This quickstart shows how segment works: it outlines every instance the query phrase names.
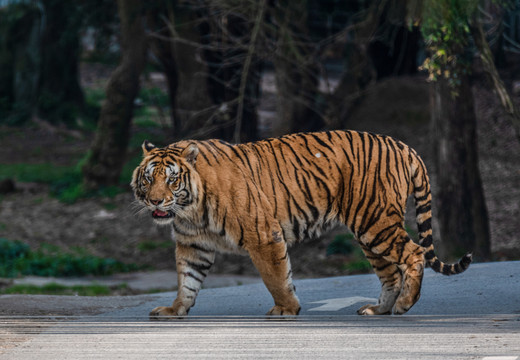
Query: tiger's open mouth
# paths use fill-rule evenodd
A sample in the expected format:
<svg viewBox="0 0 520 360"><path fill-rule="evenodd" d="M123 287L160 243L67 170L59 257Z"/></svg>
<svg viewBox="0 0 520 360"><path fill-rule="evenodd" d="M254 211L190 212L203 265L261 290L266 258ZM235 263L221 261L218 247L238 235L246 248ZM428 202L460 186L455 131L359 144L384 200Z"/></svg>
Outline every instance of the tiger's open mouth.
<svg viewBox="0 0 520 360"><path fill-rule="evenodd" d="M156 210L152 212L152 217L158 219L164 219L173 217L173 212L169 211L163 211L156 209Z"/></svg>

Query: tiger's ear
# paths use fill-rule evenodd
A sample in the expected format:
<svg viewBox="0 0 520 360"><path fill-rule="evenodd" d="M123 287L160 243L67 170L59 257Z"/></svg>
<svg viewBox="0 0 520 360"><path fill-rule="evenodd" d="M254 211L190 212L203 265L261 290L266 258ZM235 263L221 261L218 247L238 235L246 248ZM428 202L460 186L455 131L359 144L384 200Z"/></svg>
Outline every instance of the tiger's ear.
<svg viewBox="0 0 520 360"><path fill-rule="evenodd" d="M143 154L144 156L148 155L149 152L155 148L155 145L150 142L147 140L145 140L142 145Z"/></svg>
<svg viewBox="0 0 520 360"><path fill-rule="evenodd" d="M195 164L196 160L197 157L199 153L199 149L197 145L193 143L187 146L182 152L182 156L191 164Z"/></svg>

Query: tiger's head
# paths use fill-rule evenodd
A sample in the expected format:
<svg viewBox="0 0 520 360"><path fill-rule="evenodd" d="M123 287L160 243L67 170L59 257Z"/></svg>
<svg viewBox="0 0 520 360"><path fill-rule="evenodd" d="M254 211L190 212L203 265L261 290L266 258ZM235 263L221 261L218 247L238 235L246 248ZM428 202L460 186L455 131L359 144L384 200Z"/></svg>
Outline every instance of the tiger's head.
<svg viewBox="0 0 520 360"><path fill-rule="evenodd" d="M184 212L188 211L196 206L200 179L194 167L199 150L196 144L191 143L184 146L174 145L164 148L158 148L146 140L142 145L143 153L143 159L140 165L134 170L131 185L138 203L150 211L156 223L163 225L171 223L176 215L182 216Z"/></svg>

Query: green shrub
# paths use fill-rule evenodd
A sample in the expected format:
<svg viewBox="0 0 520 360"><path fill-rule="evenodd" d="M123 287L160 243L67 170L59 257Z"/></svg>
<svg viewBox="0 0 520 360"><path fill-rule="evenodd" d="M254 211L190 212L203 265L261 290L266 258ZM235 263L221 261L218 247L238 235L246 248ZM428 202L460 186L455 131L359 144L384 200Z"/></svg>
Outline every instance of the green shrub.
<svg viewBox="0 0 520 360"><path fill-rule="evenodd" d="M17 271L18 264L25 261L30 254L30 250L28 245L17 241L10 241L4 238L0 238L0 277L14 277L18 275L18 269Z"/></svg>
<svg viewBox="0 0 520 360"><path fill-rule="evenodd" d="M82 108L81 119L79 126L80 128L91 131L95 131L97 122L100 116L102 104L106 97L105 89L101 88L87 88L84 90L85 94L85 105L83 109Z"/></svg>
<svg viewBox="0 0 520 360"><path fill-rule="evenodd" d="M327 246L326 253L328 255L339 254L346 255L351 254L354 250L356 245L353 244L354 240L353 234L341 234L336 236L331 243Z"/></svg>
<svg viewBox="0 0 520 360"><path fill-rule="evenodd" d="M363 258L360 259L346 262L342 265L342 270L346 270L350 273L365 273L371 270L373 268L372 267L369 261Z"/></svg>
<svg viewBox="0 0 520 360"><path fill-rule="evenodd" d="M6 239L0 238L0 277L15 277L21 275L54 276L78 276L93 275L97 276L108 275L115 273L134 271L140 268L134 264L126 264L110 258L101 258L88 254L82 249L77 249L73 252L64 252L58 247L51 245L42 245L41 248L35 251L30 250L29 246L18 241L11 241Z"/></svg>
<svg viewBox="0 0 520 360"><path fill-rule="evenodd" d="M142 87L140 91L138 98L142 101L143 105L148 106L157 106L166 107L170 105L170 100L168 94L160 89L161 88L155 87L146 88Z"/></svg>
<svg viewBox="0 0 520 360"><path fill-rule="evenodd" d="M409 227L410 226L405 225L405 229L409 236L409 237L415 241L417 241L419 239L419 235L417 231Z"/></svg>
<svg viewBox="0 0 520 360"><path fill-rule="evenodd" d="M123 167L120 178L120 183L122 184L126 184L126 185L130 183L134 169L139 165L142 160L142 154L140 151L139 155L137 155L129 159Z"/></svg>
<svg viewBox="0 0 520 360"><path fill-rule="evenodd" d="M350 233L346 234L341 234L336 236L332 242L328 245L326 255L344 255L344 260L339 268L344 271L348 271L348 273L365 273L373 269L370 263L366 258L363 252L357 243L353 234Z"/></svg>

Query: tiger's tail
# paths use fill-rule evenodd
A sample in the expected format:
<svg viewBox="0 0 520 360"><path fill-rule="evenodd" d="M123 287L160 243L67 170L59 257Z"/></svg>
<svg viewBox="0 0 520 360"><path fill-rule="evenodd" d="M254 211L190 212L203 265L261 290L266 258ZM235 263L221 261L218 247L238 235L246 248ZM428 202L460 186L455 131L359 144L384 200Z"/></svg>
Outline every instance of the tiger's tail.
<svg viewBox="0 0 520 360"><path fill-rule="evenodd" d="M447 275L452 275L461 273L467 269L472 261L472 253L466 253L457 263L451 264L447 264L440 261L434 251L432 232L431 193L429 180L424 163L416 153L415 155L415 169L412 180L414 188L413 192L416 206L416 219L419 235L419 245L425 248L425 258L427 262L434 271Z"/></svg>

